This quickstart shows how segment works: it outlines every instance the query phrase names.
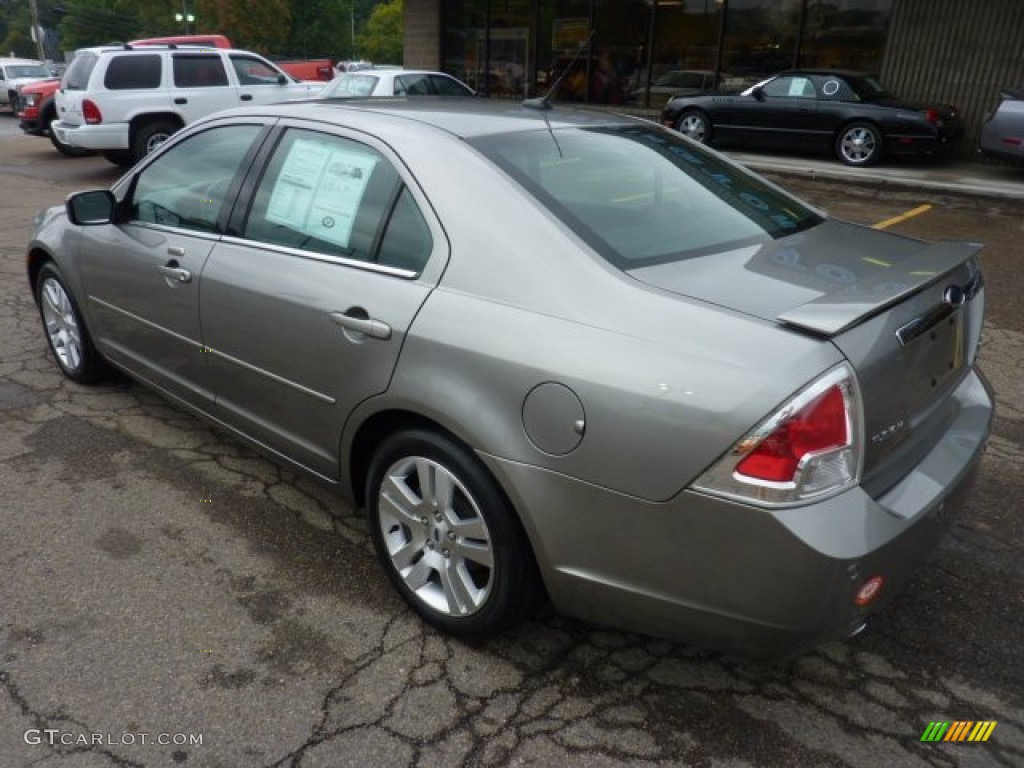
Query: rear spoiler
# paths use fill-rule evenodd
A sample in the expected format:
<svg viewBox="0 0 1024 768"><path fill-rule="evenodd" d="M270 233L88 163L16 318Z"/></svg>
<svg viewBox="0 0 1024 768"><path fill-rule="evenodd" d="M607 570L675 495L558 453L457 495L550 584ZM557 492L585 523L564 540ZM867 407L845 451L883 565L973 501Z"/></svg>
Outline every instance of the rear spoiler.
<svg viewBox="0 0 1024 768"><path fill-rule="evenodd" d="M975 256L984 246L978 243L943 241L926 246L918 253L879 275L879 279L865 286L857 285L854 290L846 289L827 294L778 315L776 319L781 323L825 336L833 336L899 303ZM981 288L981 272L968 285L958 286L963 292L963 297L968 298Z"/></svg>

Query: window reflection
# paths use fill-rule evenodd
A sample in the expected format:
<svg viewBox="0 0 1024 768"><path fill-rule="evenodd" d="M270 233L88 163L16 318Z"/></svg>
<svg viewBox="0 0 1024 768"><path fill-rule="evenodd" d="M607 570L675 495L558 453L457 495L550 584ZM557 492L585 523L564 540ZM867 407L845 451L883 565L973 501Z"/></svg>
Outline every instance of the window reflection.
<svg viewBox="0 0 1024 768"><path fill-rule="evenodd" d="M793 66L854 69L876 74L880 70L893 0L443 0L442 68L485 95L516 99L547 94L563 74L553 97L562 101L618 105L650 110L660 109L671 95L716 90L736 91Z"/></svg>

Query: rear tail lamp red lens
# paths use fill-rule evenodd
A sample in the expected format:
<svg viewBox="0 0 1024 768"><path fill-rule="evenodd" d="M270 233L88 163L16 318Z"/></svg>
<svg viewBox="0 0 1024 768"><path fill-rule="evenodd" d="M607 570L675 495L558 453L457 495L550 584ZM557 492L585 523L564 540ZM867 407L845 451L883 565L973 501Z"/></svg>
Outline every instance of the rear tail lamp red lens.
<svg viewBox="0 0 1024 768"><path fill-rule="evenodd" d="M694 483L694 489L767 507L799 505L834 495L859 483L863 448L862 409L856 377L851 367L843 363L820 377L795 395L738 442Z"/></svg>
<svg viewBox="0 0 1024 768"><path fill-rule="evenodd" d="M82 112L84 120L88 124L98 124L102 122L102 115L97 105L92 101L86 98L82 103Z"/></svg>
<svg viewBox="0 0 1024 768"><path fill-rule="evenodd" d="M765 438L736 465L735 472L750 478L774 482L792 482L804 456L846 446L850 442L843 391L836 385L787 419Z"/></svg>

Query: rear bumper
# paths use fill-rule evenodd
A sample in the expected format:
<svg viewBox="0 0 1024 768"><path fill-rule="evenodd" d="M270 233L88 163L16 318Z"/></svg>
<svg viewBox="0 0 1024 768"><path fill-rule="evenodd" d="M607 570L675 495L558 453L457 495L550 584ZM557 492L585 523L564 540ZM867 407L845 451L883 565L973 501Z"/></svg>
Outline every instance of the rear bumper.
<svg viewBox="0 0 1024 768"><path fill-rule="evenodd" d="M959 514L983 452L993 413L993 396L980 374L972 372L955 392L959 416L919 464L883 496L874 499L858 488L816 504L786 510L768 511L687 491L664 503L647 502L534 467L483 457L509 493L530 535L550 597L558 610L595 622L751 655L776 657L800 652L823 642L848 636L899 592L932 551ZM879 597L864 608L853 601L861 586L875 575L885 580Z"/></svg>
<svg viewBox="0 0 1024 768"><path fill-rule="evenodd" d="M92 150L129 150L129 125L125 123L119 123L92 125L74 125L57 120L51 123L51 130L55 132L59 140L66 145L73 147Z"/></svg>

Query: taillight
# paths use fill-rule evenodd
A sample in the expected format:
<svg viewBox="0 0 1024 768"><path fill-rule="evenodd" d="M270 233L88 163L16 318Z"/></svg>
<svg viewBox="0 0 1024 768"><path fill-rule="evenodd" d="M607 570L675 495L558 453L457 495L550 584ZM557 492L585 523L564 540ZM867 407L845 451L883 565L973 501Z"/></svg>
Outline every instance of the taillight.
<svg viewBox="0 0 1024 768"><path fill-rule="evenodd" d="M862 448L862 409L855 374L845 362L821 377L797 394L736 444L696 481L694 489L767 506L781 506L808 503L845 490L859 483Z"/></svg>
<svg viewBox="0 0 1024 768"><path fill-rule="evenodd" d="M938 123L940 119L939 111L935 109L927 109L925 112L925 117L927 121L933 125Z"/></svg>
<svg viewBox="0 0 1024 768"><path fill-rule="evenodd" d="M82 101L82 112L84 120L88 124L98 124L102 122L102 115L97 105L90 100L87 99Z"/></svg>

